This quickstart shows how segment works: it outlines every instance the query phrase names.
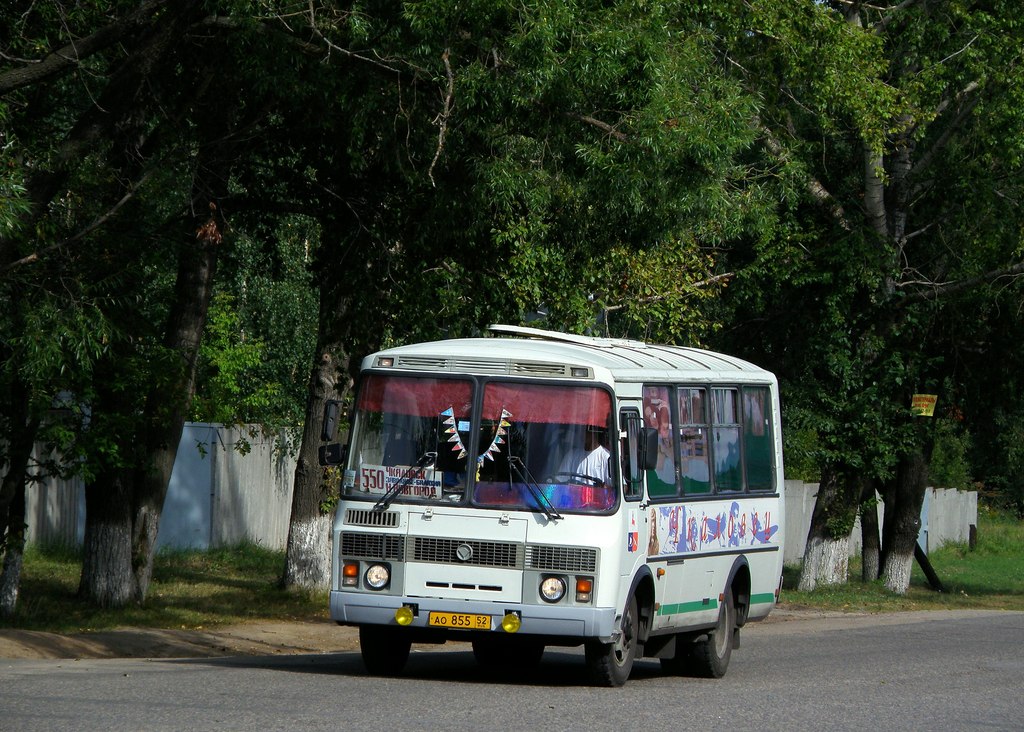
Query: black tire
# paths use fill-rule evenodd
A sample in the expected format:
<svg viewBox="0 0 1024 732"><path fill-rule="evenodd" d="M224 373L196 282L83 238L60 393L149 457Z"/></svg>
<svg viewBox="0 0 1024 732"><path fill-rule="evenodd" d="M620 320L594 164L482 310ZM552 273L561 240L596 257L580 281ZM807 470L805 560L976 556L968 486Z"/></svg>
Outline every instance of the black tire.
<svg viewBox="0 0 1024 732"><path fill-rule="evenodd" d="M719 610L717 625L699 640L692 644L690 651L692 655L690 662L695 675L707 678L720 678L725 675L731 656L733 637L736 626L736 612L731 592L727 590Z"/></svg>
<svg viewBox="0 0 1024 732"><path fill-rule="evenodd" d="M361 657L368 672L373 675L384 676L392 676L401 674L407 662L411 647L411 641L400 631L390 626L360 626L359 633Z"/></svg>
<svg viewBox="0 0 1024 732"><path fill-rule="evenodd" d="M586 641L585 646L586 663L593 682L597 685L611 687L621 687L628 679L634 663L637 646L639 626L638 608L636 599L633 595L627 604L620 623L620 632L618 640L613 643L603 643L596 641Z"/></svg>
<svg viewBox="0 0 1024 732"><path fill-rule="evenodd" d="M513 637L497 636L478 638L471 643L475 659L481 667L494 670L528 670L534 668L540 663L545 647L543 643L532 639L521 639Z"/></svg>

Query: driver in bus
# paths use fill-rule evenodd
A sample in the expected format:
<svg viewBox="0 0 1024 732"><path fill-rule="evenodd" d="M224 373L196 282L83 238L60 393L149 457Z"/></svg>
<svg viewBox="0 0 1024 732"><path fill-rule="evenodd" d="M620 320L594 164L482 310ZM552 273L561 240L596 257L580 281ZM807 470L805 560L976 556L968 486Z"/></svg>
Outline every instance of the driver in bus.
<svg viewBox="0 0 1024 732"><path fill-rule="evenodd" d="M562 461L558 475L579 476L589 479L596 485L607 486L611 484L609 464L610 452L604 445L605 429L599 426L587 425L584 430L584 444L573 448Z"/></svg>

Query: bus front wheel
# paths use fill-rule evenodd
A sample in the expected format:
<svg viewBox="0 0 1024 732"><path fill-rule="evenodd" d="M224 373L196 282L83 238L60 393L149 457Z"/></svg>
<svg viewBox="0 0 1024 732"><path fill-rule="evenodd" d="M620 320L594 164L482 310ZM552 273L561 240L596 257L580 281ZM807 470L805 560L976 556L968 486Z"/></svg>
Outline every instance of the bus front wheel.
<svg viewBox="0 0 1024 732"><path fill-rule="evenodd" d="M603 643L596 641L586 641L585 646L585 658L591 677L595 683L602 686L616 687L624 685L631 672L636 652L639 623L637 602L635 596L630 598L621 619L619 637L612 643Z"/></svg>
<svg viewBox="0 0 1024 732"><path fill-rule="evenodd" d="M365 625L359 627L360 650L363 663L370 674L381 676L391 676L400 674L406 665L411 647L411 641L394 628L386 626L373 626Z"/></svg>

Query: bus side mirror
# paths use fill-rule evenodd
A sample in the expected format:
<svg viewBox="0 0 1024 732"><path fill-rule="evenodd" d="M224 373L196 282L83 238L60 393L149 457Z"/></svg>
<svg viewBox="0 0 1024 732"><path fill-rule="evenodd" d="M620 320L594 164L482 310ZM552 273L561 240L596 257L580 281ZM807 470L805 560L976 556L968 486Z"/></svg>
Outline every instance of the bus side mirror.
<svg viewBox="0 0 1024 732"><path fill-rule="evenodd" d="M638 466L639 470L644 471L657 468L658 448L658 430L654 428L645 428L641 429L639 437L639 445Z"/></svg>
<svg viewBox="0 0 1024 732"><path fill-rule="evenodd" d="M319 447L319 463L321 467L326 467L344 464L347 456L347 446L344 446L339 443L330 443Z"/></svg>
<svg viewBox="0 0 1024 732"><path fill-rule="evenodd" d="M329 442L334 439L339 415L341 402L334 400L328 400L325 405L324 410L321 438L321 442Z"/></svg>

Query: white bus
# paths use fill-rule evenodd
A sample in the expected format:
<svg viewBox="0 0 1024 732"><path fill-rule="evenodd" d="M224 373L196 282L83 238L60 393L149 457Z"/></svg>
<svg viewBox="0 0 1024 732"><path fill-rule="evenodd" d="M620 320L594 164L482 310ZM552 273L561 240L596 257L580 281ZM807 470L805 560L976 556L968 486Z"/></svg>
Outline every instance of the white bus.
<svg viewBox="0 0 1024 732"><path fill-rule="evenodd" d="M582 646L593 682L612 687L626 682L636 657L659 658L665 672L718 677L724 674L744 623L766 617L778 599L783 557L783 470L777 382L772 374L740 359L703 350L579 336L512 326L491 326L493 337L448 340L389 348L365 358L352 410L348 446L325 445L320 461L341 469L341 494L333 530L334 559L329 613L339 624L359 626L362 659L371 674L400 674L413 644L469 640L479 664L522 668L538 662L546 646ZM339 405L328 404L323 440L331 440Z"/></svg>

